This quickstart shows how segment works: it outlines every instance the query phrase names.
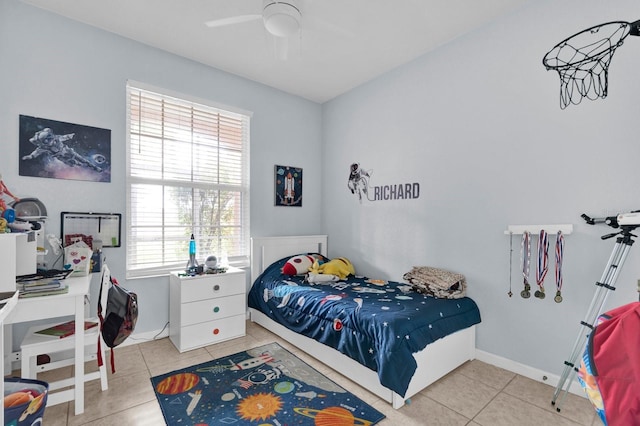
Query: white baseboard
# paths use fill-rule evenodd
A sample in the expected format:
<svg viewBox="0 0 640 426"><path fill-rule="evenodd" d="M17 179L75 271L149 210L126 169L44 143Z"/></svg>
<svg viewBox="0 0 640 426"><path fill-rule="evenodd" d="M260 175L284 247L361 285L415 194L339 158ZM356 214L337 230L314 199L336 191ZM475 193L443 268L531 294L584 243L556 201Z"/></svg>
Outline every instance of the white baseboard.
<svg viewBox="0 0 640 426"><path fill-rule="evenodd" d="M476 359L481 361L512 372L536 381L555 387L560 381L560 376L543 371L491 353L476 349ZM585 392L577 380L574 380L569 389L570 393L586 398Z"/></svg>

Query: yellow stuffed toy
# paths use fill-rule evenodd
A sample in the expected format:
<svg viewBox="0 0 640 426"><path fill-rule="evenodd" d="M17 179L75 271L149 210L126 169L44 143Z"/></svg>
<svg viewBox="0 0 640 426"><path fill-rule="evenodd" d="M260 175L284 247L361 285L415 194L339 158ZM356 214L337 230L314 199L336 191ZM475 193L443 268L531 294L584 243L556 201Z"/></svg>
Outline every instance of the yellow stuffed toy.
<svg viewBox="0 0 640 426"><path fill-rule="evenodd" d="M353 265L348 259L343 257L339 257L331 260L328 262L320 264L317 259L309 269L310 274L319 274L334 275L341 279L345 279L349 275L355 275L355 271Z"/></svg>

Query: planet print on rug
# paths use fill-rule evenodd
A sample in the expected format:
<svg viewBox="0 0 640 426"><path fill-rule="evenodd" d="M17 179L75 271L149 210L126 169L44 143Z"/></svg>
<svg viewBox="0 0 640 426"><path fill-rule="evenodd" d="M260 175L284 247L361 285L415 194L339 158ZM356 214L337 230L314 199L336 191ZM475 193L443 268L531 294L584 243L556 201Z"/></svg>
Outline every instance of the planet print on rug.
<svg viewBox="0 0 640 426"><path fill-rule="evenodd" d="M207 426L218 425L249 425L272 426L296 425L339 426L373 426L382 420L385 416L308 365L276 343L263 346L150 378L167 424L184 426L191 425Z"/></svg>

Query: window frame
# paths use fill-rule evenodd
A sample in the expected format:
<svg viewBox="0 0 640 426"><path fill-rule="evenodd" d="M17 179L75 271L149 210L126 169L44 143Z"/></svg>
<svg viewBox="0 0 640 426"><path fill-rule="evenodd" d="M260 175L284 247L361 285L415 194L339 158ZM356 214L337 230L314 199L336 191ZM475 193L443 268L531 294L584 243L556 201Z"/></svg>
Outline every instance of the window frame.
<svg viewBox="0 0 640 426"><path fill-rule="evenodd" d="M134 263L130 255L130 244L134 243L133 229L134 225L132 191L133 186L147 181L163 186L173 186L195 190L207 189L220 192L229 191L238 193L240 198L239 240L240 254L231 255L227 258L229 266L244 267L249 266L250 250L250 181L249 177L250 163L250 125L252 113L244 110L219 104L214 102L135 81L129 80L126 85L126 240L126 279L134 279L165 275L172 271L183 270L188 260L188 254L182 262L157 262L161 265L147 268L135 266L141 263ZM195 180L179 181L164 176L165 170L161 168L163 176L159 178L132 176L132 118L131 101L134 93L147 92L160 97L169 102L173 101L177 105L187 105L198 110L227 117L233 117L242 123L241 128L241 183L237 185L218 182L214 183ZM168 228L164 221L166 207L164 199L162 203L162 230ZM204 261L203 257L210 253L197 252L199 261ZM191 139L190 143L192 147L197 147L197 143ZM188 247L188 236L183 243ZM168 241L163 234L161 242ZM220 220L213 226L221 226ZM194 171L193 163L189 170ZM164 146L165 137L161 137ZM195 208L191 210L193 218ZM219 256L225 253L214 253ZM191 128L191 136L195 129ZM221 137L219 132L215 137Z"/></svg>

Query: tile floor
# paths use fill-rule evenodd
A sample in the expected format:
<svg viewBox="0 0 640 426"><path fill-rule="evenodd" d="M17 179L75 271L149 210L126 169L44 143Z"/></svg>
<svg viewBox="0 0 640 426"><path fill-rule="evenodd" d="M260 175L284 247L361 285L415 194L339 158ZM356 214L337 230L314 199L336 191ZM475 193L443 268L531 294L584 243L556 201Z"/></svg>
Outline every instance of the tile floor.
<svg viewBox="0 0 640 426"><path fill-rule="evenodd" d="M109 389L101 393L98 380L86 383L85 412L75 417L73 402L47 407L43 422L48 426L71 425L163 425L164 421L150 382L150 377L276 341L321 372L386 415L380 426L411 425L525 426L568 425L596 426L601 424L588 400L569 393L559 414L550 404L554 388L476 360L466 363L412 398L411 403L395 411L390 405L258 325L248 322L245 337L180 354L167 338L116 348L116 373L109 376ZM55 380L49 375L62 373L62 369L41 374L39 380ZM72 372L70 367L64 373L68 375Z"/></svg>

